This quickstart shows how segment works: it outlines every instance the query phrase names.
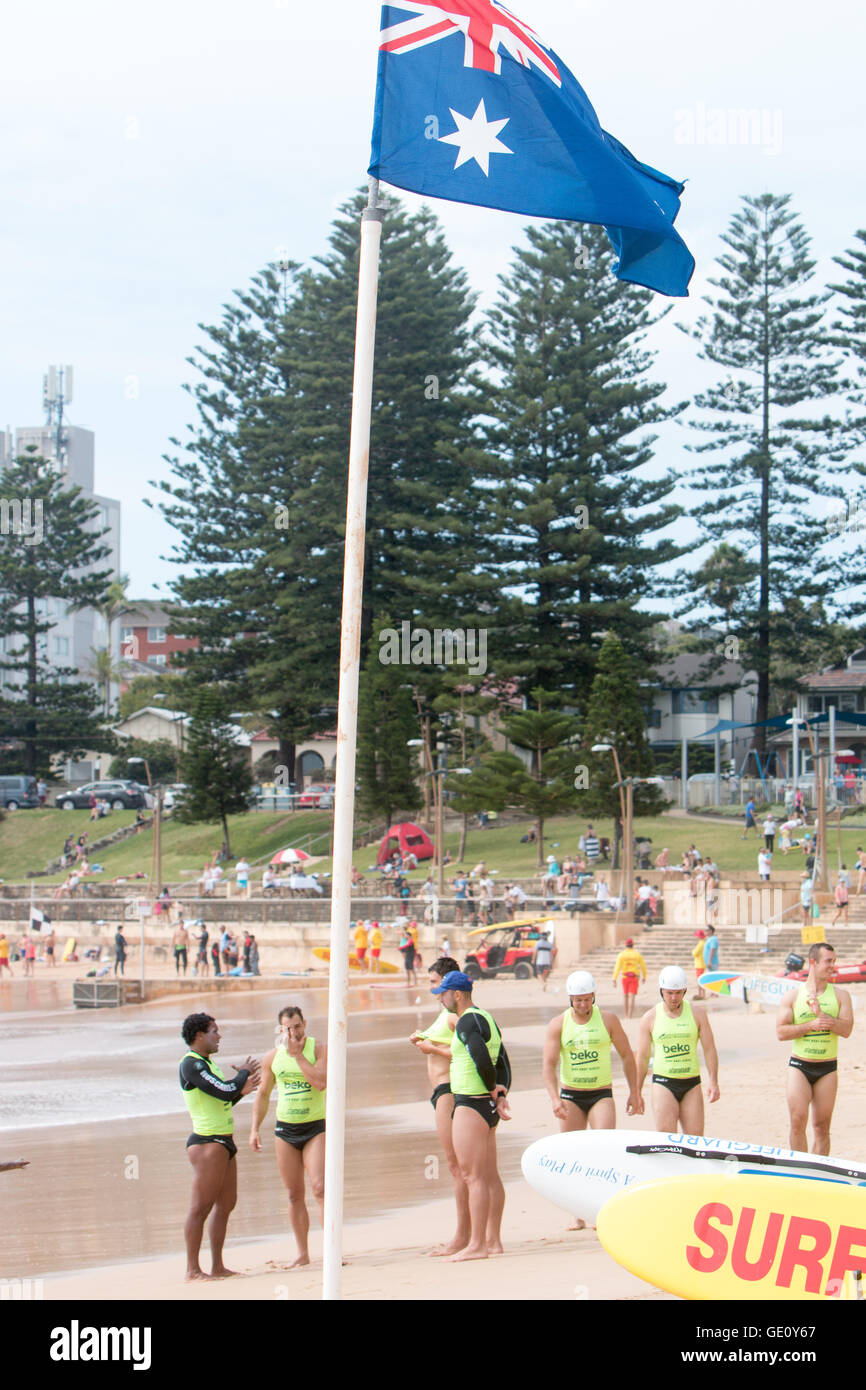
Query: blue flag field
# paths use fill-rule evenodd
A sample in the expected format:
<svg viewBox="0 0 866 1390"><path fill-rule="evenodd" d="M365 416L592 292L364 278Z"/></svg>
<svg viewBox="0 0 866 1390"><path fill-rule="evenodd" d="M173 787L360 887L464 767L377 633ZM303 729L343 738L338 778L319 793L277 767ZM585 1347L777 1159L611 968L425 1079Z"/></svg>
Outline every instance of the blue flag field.
<svg viewBox="0 0 866 1390"><path fill-rule="evenodd" d="M394 186L423 195L530 215L603 225L618 256L616 276L670 296L686 296L695 261L674 226L684 185L637 160L619 141L602 129L586 93L559 57L499 0L439 0L435 3L402 2L383 6L370 174Z"/></svg>

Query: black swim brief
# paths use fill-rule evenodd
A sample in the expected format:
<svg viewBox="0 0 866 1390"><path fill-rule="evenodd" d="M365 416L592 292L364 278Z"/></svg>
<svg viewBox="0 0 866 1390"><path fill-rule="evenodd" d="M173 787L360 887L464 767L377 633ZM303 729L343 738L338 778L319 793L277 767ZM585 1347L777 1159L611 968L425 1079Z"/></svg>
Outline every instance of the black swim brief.
<svg viewBox="0 0 866 1390"><path fill-rule="evenodd" d="M498 1125L500 1118L493 1100L489 1095L474 1096L454 1094L455 1110L459 1106L465 1106L471 1108L483 1118L491 1129Z"/></svg>
<svg viewBox="0 0 866 1390"><path fill-rule="evenodd" d="M811 1086L824 1076L837 1071L838 1063L836 1059L823 1062L812 1062L793 1056L789 1060L789 1065L801 1071Z"/></svg>
<svg viewBox="0 0 866 1390"><path fill-rule="evenodd" d="M237 1147L232 1137L227 1135L201 1135L193 1133L189 1137L186 1144L187 1148L200 1144L217 1143L223 1146L228 1150L230 1158L234 1158L237 1153Z"/></svg>
<svg viewBox="0 0 866 1390"><path fill-rule="evenodd" d="M653 1075L652 1079L653 1083L662 1085L670 1091L679 1103L693 1089L700 1086L701 1080L700 1075L683 1078L672 1078Z"/></svg>
<svg viewBox="0 0 866 1390"><path fill-rule="evenodd" d="M436 1086L431 1096L431 1104L435 1110L440 1097L445 1094L451 1094L451 1089L449 1081Z"/></svg>
<svg viewBox="0 0 866 1390"><path fill-rule="evenodd" d="M282 1139L300 1151L302 1151L307 1143L316 1136L325 1132L325 1119L321 1119L301 1124L294 1124L277 1120L275 1127L275 1137Z"/></svg>
<svg viewBox="0 0 866 1390"><path fill-rule="evenodd" d="M578 1106L584 1114L588 1115L595 1104L602 1100L613 1098L612 1088L608 1087L604 1088L580 1090L563 1087L560 1090L560 1098L571 1102Z"/></svg>

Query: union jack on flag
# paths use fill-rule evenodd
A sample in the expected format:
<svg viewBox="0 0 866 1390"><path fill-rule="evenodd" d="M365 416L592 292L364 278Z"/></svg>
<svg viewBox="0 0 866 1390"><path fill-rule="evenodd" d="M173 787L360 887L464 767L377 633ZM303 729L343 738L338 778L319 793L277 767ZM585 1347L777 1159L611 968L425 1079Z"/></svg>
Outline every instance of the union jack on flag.
<svg viewBox="0 0 866 1390"><path fill-rule="evenodd" d="M370 175L398 187L424 195L531 215L589 222L604 226L618 256L615 275L669 295L686 295L695 262L674 226L684 185L641 162L603 128L584 90L555 53L499 0L395 0L383 6Z"/></svg>
<svg viewBox="0 0 866 1390"><path fill-rule="evenodd" d="M391 53L402 53L436 42L457 32L463 33L465 40L464 66L498 74L501 70L501 47L526 68L534 64L543 69L559 87L561 82L557 66L531 29L511 14L499 0L441 0L441 3L404 3L399 8L415 13L415 18L396 23L381 33L380 50Z"/></svg>

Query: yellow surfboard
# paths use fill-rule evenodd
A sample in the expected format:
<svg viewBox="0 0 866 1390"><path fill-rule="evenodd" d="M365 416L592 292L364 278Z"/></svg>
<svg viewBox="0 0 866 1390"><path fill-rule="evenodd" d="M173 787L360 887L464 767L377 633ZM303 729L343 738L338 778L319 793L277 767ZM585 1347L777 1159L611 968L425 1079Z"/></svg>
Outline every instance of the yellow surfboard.
<svg viewBox="0 0 866 1390"><path fill-rule="evenodd" d="M76 946L76 938L73 937L68 938L62 954L62 962L69 961L75 952Z"/></svg>
<svg viewBox="0 0 866 1390"><path fill-rule="evenodd" d="M724 1177L703 1175L652 1182L618 1194L603 1206L597 1218L598 1235L609 1254L629 1271L661 1289L691 1300L815 1300L858 1297L866 1279L866 1188L828 1181L739 1174Z"/></svg>
<svg viewBox="0 0 866 1390"><path fill-rule="evenodd" d="M380 958L377 964L379 968L373 969L372 957L369 964L360 961L353 952L349 957L349 963L350 969L361 971L366 969L367 974L390 974L398 972L399 967ZM330 948L313 948L313 955L321 960L329 962L331 955Z"/></svg>

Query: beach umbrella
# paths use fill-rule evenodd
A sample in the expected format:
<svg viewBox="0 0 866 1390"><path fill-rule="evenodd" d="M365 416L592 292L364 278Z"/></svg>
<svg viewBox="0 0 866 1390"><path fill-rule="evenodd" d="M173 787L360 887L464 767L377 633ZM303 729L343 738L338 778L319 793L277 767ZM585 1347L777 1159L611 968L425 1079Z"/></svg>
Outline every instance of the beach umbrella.
<svg viewBox="0 0 866 1390"><path fill-rule="evenodd" d="M313 856L303 851L291 847L277 852L272 858L270 862L273 865L305 863L313 862Z"/></svg>

